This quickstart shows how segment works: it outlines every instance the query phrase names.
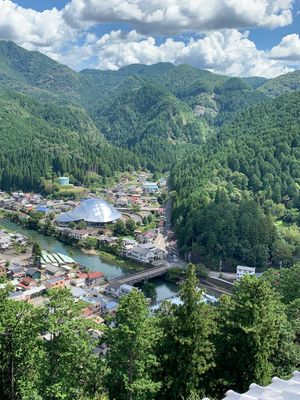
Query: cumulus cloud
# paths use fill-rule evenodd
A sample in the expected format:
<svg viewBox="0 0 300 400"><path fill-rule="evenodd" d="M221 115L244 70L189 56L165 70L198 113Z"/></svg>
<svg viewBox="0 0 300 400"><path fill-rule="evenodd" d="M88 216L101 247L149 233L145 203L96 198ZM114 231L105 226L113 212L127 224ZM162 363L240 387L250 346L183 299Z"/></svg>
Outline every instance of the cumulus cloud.
<svg viewBox="0 0 300 400"><path fill-rule="evenodd" d="M258 50L254 42L250 41L248 32L241 32L235 27L256 26L267 26L272 27L285 25L291 21L292 0L109 0L73 0L62 10L53 9L40 12L18 6L10 0L0 0L0 39L12 40L30 50L37 50L60 62L68 65L77 70L85 68L116 69L134 63L152 64L159 62L188 63L197 67L209 69L215 72L231 75L242 76L257 75L271 77L293 70L289 67L292 59L294 67L299 60L299 35L288 35L269 52ZM99 37L92 28L92 25L109 21L127 22L133 28L129 33L118 30L112 31ZM178 41L167 32L182 33L182 38ZM160 32L164 33L165 40L158 43L156 38ZM196 38L187 33L194 30L199 34Z"/></svg>
<svg viewBox="0 0 300 400"><path fill-rule="evenodd" d="M65 7L64 17L71 26L78 28L86 27L92 24L111 22L126 22L139 32L151 34L158 33L172 34L180 32L215 30L229 28L265 27L272 28L285 26L292 22L292 8L293 0L192 0L77 0L73 0Z"/></svg>
<svg viewBox="0 0 300 400"><path fill-rule="evenodd" d="M270 56L274 59L294 61L300 61L300 39L299 34L291 34L282 38L281 42L276 46L271 49Z"/></svg>
<svg viewBox="0 0 300 400"><path fill-rule="evenodd" d="M32 49L55 46L56 44L72 37L72 31L65 22L62 16L62 12L55 8L41 12L30 9L25 9L8 0L0 0L0 39L16 41L18 43L24 45L28 48Z"/></svg>
<svg viewBox="0 0 300 400"><path fill-rule="evenodd" d="M98 40L76 49L72 49L68 54L68 62L78 69L77 60L90 54L94 55L94 67L105 70L106 69L116 70L124 66L135 63L152 64L159 62L171 62L176 64L187 63L196 67L208 69L214 72L237 76L258 76L273 77L291 71L283 61L271 59L268 53L257 49L255 45L248 37L248 32L241 33L235 29L211 32L199 39L191 39L187 42L179 41L169 38L163 44L157 44L154 37L146 37L134 31L127 33L117 30L104 35ZM81 57L78 57L78 50Z"/></svg>

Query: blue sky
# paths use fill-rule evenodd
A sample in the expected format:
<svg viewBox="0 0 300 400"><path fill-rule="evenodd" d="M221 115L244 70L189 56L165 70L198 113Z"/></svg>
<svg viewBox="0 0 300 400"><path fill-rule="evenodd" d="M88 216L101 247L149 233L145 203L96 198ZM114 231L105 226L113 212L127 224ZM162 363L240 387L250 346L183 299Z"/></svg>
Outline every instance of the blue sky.
<svg viewBox="0 0 300 400"><path fill-rule="evenodd" d="M152 64L158 62L188 63L194 66L211 70L215 72L238 76L261 76L272 77L300 68L300 0L136 0L0 0L0 40L12 40L29 50L37 50L58 61L78 70L85 68L116 69L132 63L141 63Z"/></svg>

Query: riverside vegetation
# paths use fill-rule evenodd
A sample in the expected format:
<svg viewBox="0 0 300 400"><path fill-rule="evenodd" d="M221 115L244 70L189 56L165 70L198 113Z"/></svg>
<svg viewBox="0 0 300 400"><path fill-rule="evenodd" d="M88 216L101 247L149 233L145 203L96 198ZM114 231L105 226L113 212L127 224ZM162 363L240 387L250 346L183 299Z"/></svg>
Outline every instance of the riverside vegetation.
<svg viewBox="0 0 300 400"><path fill-rule="evenodd" d="M74 302L68 289L58 289L48 293L48 300L44 308L36 308L27 303L8 300L6 290L0 291L0 394L2 400L23 399L46 400L50 399L83 400L99 399L124 400L177 400L200 399L208 395L213 399L220 399L228 388L245 391L251 382L267 385L273 375L285 378L300 364L299 341L299 282L293 277L299 275L299 267L278 271L271 271L262 278L246 277L236 284L232 297L223 296L215 307L201 301L202 292L198 290L194 266L190 264L186 279L180 290L181 304L176 305L166 302L154 316L149 311L147 301L142 293L136 290L122 297L113 324L107 319L107 326L102 326L103 336L95 340L89 333L91 329L99 329L99 325L81 316L82 304ZM102 343L109 347L106 356L96 356L92 351Z"/></svg>

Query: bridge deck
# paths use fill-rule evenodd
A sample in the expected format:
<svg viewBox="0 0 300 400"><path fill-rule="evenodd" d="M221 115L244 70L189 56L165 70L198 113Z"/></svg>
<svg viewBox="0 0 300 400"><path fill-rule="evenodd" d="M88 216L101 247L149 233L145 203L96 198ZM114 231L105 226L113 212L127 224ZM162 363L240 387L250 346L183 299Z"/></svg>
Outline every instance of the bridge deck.
<svg viewBox="0 0 300 400"><path fill-rule="evenodd" d="M108 282L111 284L116 284L116 283L121 285L124 284L132 284L136 283L156 277L157 277L165 273L168 269L172 268L171 264L164 266L157 267L151 268L149 268L145 270L131 274L113 279Z"/></svg>

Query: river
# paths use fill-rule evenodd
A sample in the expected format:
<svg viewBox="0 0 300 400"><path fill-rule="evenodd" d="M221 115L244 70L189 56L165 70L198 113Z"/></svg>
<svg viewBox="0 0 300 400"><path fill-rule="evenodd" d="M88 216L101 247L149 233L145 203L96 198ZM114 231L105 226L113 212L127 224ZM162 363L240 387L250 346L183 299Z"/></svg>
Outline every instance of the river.
<svg viewBox="0 0 300 400"><path fill-rule="evenodd" d="M104 273L108 279L114 278L128 274L130 272L125 268L123 268L105 260L105 261L99 256L85 253L80 249L63 243L52 237L43 235L36 231L27 229L6 219L0 219L0 226L20 233L31 238L34 241L38 242L43 249L50 253L61 253L70 256L79 264L86 267L91 270L96 271L100 271ZM178 292L178 287L174 284L169 283L160 277L152 280L156 287L157 293L157 300L159 301L172 296Z"/></svg>

